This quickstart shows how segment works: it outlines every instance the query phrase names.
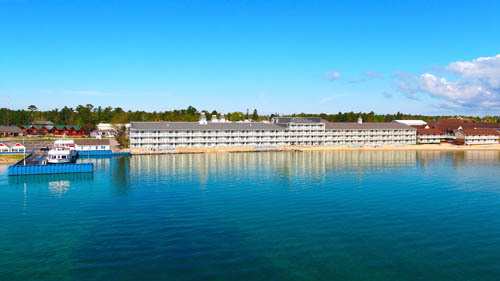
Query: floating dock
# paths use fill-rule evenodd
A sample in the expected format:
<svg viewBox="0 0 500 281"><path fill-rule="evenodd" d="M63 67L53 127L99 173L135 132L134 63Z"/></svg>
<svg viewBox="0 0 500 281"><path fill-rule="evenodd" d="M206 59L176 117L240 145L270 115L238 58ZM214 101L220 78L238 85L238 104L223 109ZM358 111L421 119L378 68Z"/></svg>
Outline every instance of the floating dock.
<svg viewBox="0 0 500 281"><path fill-rule="evenodd" d="M94 163L80 163L58 164L46 164L47 152L35 152L33 151L24 158L20 160L16 163L8 167L8 176L35 175L63 174L78 173L94 173ZM122 156L132 156L131 152L114 152L110 150L82 150L78 152L78 157L86 158L87 157L92 158Z"/></svg>
<svg viewBox="0 0 500 281"><path fill-rule="evenodd" d="M46 153L40 152L32 152L24 158L20 160L16 163L8 167L8 176L34 175L55 174L80 173L92 173L94 169L93 163L82 163L74 164L76 163L66 164L45 164L43 163L46 158Z"/></svg>
<svg viewBox="0 0 500 281"><path fill-rule="evenodd" d="M94 171L94 167L93 163L66 164L42 165L22 165L22 163L19 165L13 165L8 167L8 176L33 175L54 174L73 173L91 173Z"/></svg>

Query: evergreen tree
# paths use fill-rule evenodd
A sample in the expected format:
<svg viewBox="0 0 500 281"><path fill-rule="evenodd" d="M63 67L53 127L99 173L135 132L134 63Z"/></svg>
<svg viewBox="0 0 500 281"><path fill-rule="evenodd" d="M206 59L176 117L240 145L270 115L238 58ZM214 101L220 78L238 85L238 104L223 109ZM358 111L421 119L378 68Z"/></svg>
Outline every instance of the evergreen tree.
<svg viewBox="0 0 500 281"><path fill-rule="evenodd" d="M254 121L258 121L259 115L258 117L257 109L254 109L252 116L252 120Z"/></svg>
<svg viewBox="0 0 500 281"><path fill-rule="evenodd" d="M34 105L30 105L29 104L28 109L31 113L31 118L32 116L31 120L33 123L34 119L34 112L38 110L36 106Z"/></svg>

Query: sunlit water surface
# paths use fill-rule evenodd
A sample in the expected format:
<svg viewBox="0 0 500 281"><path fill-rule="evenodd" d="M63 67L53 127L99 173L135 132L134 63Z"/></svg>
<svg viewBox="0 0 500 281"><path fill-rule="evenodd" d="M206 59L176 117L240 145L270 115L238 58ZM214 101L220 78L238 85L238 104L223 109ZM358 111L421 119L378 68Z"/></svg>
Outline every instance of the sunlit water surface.
<svg viewBox="0 0 500 281"><path fill-rule="evenodd" d="M6 176L6 166L0 166L0 280L357 280L500 280L500 152L465 151L460 153L391 151L385 152L355 152L259 153L157 156L135 156L131 158L82 159L95 163L96 171L92 174L10 177Z"/></svg>

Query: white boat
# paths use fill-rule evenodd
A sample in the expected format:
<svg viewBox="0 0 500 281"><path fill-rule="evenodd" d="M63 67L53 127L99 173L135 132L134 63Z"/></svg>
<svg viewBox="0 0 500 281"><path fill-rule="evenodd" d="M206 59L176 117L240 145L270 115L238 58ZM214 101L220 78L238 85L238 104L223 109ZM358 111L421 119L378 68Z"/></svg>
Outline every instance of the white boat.
<svg viewBox="0 0 500 281"><path fill-rule="evenodd" d="M75 145L73 140L66 139L62 139L54 142L54 147L51 147L48 152L47 163L52 164L64 164L71 163L75 162L77 157L77 153L75 149Z"/></svg>

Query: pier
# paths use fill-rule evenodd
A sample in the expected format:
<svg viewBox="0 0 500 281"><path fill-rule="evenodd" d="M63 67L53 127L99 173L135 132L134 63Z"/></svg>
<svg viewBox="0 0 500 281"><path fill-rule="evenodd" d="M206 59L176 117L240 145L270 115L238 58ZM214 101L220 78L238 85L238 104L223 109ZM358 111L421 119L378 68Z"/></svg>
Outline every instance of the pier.
<svg viewBox="0 0 500 281"><path fill-rule="evenodd" d="M85 163L57 164L46 164L47 152L32 152L24 158L20 160L16 163L8 167L8 176L35 175L54 174L77 173L92 173L94 170L93 163Z"/></svg>

